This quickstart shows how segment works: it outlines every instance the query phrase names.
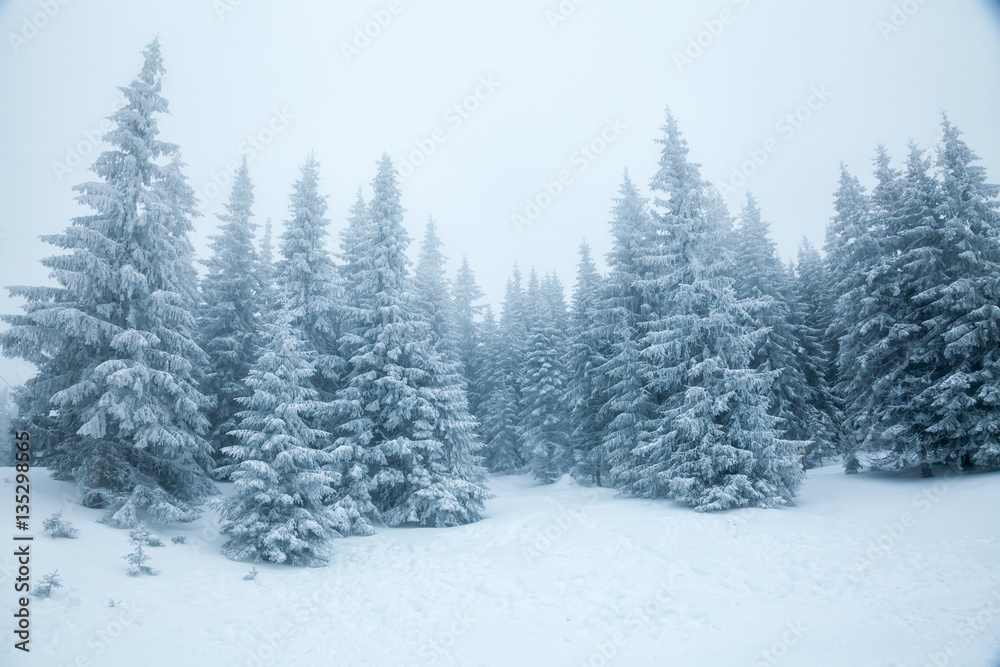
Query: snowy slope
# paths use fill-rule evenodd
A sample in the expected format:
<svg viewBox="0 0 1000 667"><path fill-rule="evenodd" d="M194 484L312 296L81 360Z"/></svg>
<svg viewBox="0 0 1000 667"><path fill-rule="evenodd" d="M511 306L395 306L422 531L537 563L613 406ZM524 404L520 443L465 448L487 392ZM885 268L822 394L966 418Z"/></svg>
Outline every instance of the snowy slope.
<svg viewBox="0 0 1000 667"><path fill-rule="evenodd" d="M846 475L834 467L811 471L797 508L777 511L746 510L705 516L667 503L618 498L612 491L581 488L566 479L544 488L523 477L493 478L488 520L454 529L381 529L375 537L340 540L330 567L310 570L260 565L258 581L242 580L251 565L224 560L210 517L186 527L154 530L167 546L147 549L159 576L135 578L125 575L128 533L95 523L99 513L74 504L72 488L33 471L33 524L60 508L81 531L79 540L35 539L33 571L37 576L58 568L66 587L49 600L34 601L33 652L29 657L13 650L8 629L0 653L1 665L172 665L570 665L716 665L973 666L997 664L1000 646L1000 474L930 480ZM0 607L8 620L13 607L11 549L4 548L0 563ZM0 492L7 508L14 488L10 469L0 469ZM173 535L187 535L186 545L171 544Z"/></svg>

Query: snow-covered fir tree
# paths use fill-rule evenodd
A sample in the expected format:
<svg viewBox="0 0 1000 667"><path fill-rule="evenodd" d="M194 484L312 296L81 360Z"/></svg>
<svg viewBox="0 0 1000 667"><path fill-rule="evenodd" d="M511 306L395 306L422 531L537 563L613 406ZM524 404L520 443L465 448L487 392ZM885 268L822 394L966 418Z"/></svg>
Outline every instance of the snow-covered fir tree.
<svg viewBox="0 0 1000 667"><path fill-rule="evenodd" d="M276 269L280 297L291 316L291 326L302 332L307 348L314 352L317 372L312 381L322 400L329 400L340 387L343 375L346 371L344 361L339 352L341 312L339 308L340 285L331 254L327 247L329 221L326 217L327 207L326 197L319 194L319 163L314 154L310 153L302 166L299 177L294 184L290 208L291 218L287 221L281 238L280 257Z"/></svg>
<svg viewBox="0 0 1000 667"><path fill-rule="evenodd" d="M514 272L506 287L506 294L497 336L492 351L493 361L488 379L488 390L485 396L482 427L486 445L486 465L491 472L510 474L518 472L523 468L521 428L521 366L525 342L526 330L524 318L524 295L520 270L515 266ZM487 337L483 345L491 345Z"/></svg>
<svg viewBox="0 0 1000 667"><path fill-rule="evenodd" d="M155 40L144 49L144 65L137 79L121 90L127 103L110 117L113 127L103 138L110 148L99 156L91 168L99 180L77 185L78 201L94 213L76 218L65 231L42 239L67 252L44 260L58 287L12 287L12 295L26 299L25 314L4 318L12 326L0 338L5 353L32 361L40 372L18 394L22 415L44 449L45 461L59 478L72 478L84 489L83 504L107 510L103 520L118 526L134 526L141 510L157 521L188 521L199 515L193 505L216 491L205 471L211 467L205 412L210 403L197 387L197 379L208 360L196 343L192 309L196 293L191 245L187 237L195 195L180 173L179 148L159 139L158 118L169 109L160 89L164 71L159 42Z"/></svg>
<svg viewBox="0 0 1000 667"><path fill-rule="evenodd" d="M462 372L467 382L467 393L470 411L481 425L484 415L483 407L486 399L485 387L491 358L497 350L482 346L478 319L484 308L477 303L484 295L476 280L467 258L463 256L461 264L454 281L452 293L456 345Z"/></svg>
<svg viewBox="0 0 1000 667"><path fill-rule="evenodd" d="M612 213L611 230L613 246L607 257L609 268L602 306L601 323L610 336L619 327L623 317L631 329L638 333L651 314L650 296L643 288L647 280L654 274L649 262L649 251L657 242L652 220L649 214L647 199L640 194L626 169Z"/></svg>
<svg viewBox="0 0 1000 667"><path fill-rule="evenodd" d="M570 424L567 411L566 398L568 375L565 367L567 316L562 287L555 275L548 276L540 282L533 268L529 281L526 310L528 326L527 344L521 372L522 417L520 424L523 446L523 457L535 478L544 483L552 483L571 468L573 454L570 444Z"/></svg>
<svg viewBox="0 0 1000 667"><path fill-rule="evenodd" d="M483 455L485 464L489 469L489 438L486 431L487 423L490 418L489 403L493 395L498 377L498 369L501 364L503 348L499 326L491 305L487 304L482 309L480 320L474 323L474 339L475 347L470 356L476 371L466 373L470 406L470 412L474 401L478 411L473 414L477 421L480 439L484 444ZM471 381L468 375L473 375Z"/></svg>
<svg viewBox="0 0 1000 667"><path fill-rule="evenodd" d="M341 232L340 239L340 255L341 263L338 268L342 277L342 282L345 300L349 303L357 302L361 297L358 275L362 267L362 255L367 232L368 212L364 197L363 188L359 186L356 195L356 200L350 210L347 225Z"/></svg>
<svg viewBox="0 0 1000 667"><path fill-rule="evenodd" d="M652 366L639 353L640 330L647 326L653 315L648 293L642 287L651 274L647 259L655 237L646 199L639 192L626 169L614 204L610 226L613 244L607 258L609 269L596 308L595 321L597 338L607 344L607 360L596 375L596 389L602 400L597 419L605 425L598 454L598 464L608 473L601 483L620 488L628 485L627 474L632 468L631 450L645 439L653 414L648 414L653 404L646 387ZM630 434L627 429L639 423L644 426ZM623 335L631 336L628 342L621 339Z"/></svg>
<svg viewBox="0 0 1000 667"><path fill-rule="evenodd" d="M261 305L262 311L260 315L262 321L268 321L280 308L280 301L278 292L276 288L276 272L273 251L272 222L269 217L265 224L258 254L259 261L258 278L261 291Z"/></svg>
<svg viewBox="0 0 1000 667"><path fill-rule="evenodd" d="M650 186L656 195L653 216L659 242L648 250L659 275L643 284L659 315L642 342L642 354L653 366L650 389L659 407L659 425L653 440L633 451L634 481L625 490L644 497L669 497L702 511L752 506L769 507L792 502L802 476L795 445L778 437L776 419L768 413L768 394L775 373L751 368L752 358L766 331L747 325L748 315L755 305L737 298L731 276L731 254L723 244L730 231L728 220L699 174L698 166L688 161L688 147L668 110L659 169Z"/></svg>
<svg viewBox="0 0 1000 667"><path fill-rule="evenodd" d="M341 507L333 507L338 476L326 469L333 457L321 448L328 434L310 427L310 418L319 406L317 393L309 381L316 371L309 352L296 331L290 326L288 313L283 311L265 329L264 345L245 383L253 393L237 399L244 409L237 416L239 426L230 433L237 443L226 447L223 453L235 463L222 469L222 473L235 482L235 493L220 501L220 531L229 537L222 550L225 555L233 559L311 566L324 564L329 556L329 541L351 530L349 518Z"/></svg>
<svg viewBox="0 0 1000 667"><path fill-rule="evenodd" d="M778 427L784 438L825 451L834 438L829 429L831 425L828 418L817 410L819 400L805 376L800 355L802 344L800 334L792 320L793 285L786 268L777 256L776 245L770 238L769 224L763 220L756 200L749 193L735 235L734 275L737 297L753 307L749 312L752 328L766 330L753 356L750 367L777 372L770 390L770 413L779 419Z"/></svg>
<svg viewBox="0 0 1000 667"><path fill-rule="evenodd" d="M850 398L846 383L854 376L853 364L857 361L844 353L842 339L858 320L868 272L878 260L878 249L873 245L870 231L870 199L857 178L841 165L840 185L835 195L835 215L826 229L825 256L827 276L830 284L833 313L826 335L833 364L828 372L833 389L845 412L845 425L848 435L843 445L845 449L844 467L848 473L858 472L860 465L857 456L858 438L848 405Z"/></svg>
<svg viewBox="0 0 1000 667"><path fill-rule="evenodd" d="M430 328L431 340L436 350L451 357L457 364L458 358L454 320L454 316L451 305L450 287L445 272L445 257L442 251L442 243L437 233L436 224L432 217L427 224L413 280L413 307L416 314L424 319Z"/></svg>
<svg viewBox="0 0 1000 667"><path fill-rule="evenodd" d="M208 415L211 426L209 439L216 452L236 442L227 434L235 428L235 414L241 409L236 399L249 395L245 380L257 354L260 316L265 307L262 299L265 291L261 283L260 259L254 245L255 224L252 220L253 188L245 158L234 179L233 189L224 214L218 217L222 223L219 234L211 239L212 256L205 262L207 272L202 282L202 307L198 323L201 346L209 357L209 369L202 391L214 401Z"/></svg>
<svg viewBox="0 0 1000 667"><path fill-rule="evenodd" d="M981 471L1000 468L1000 206L998 186L987 182L986 173L977 156L964 141L960 131L945 117L942 122L943 137L936 161L940 189L940 201L935 212L942 222L944 246L938 259L944 279L921 294L921 303L933 304L931 312L935 315L927 335L933 339L939 336L944 341L943 360L928 387L918 398L920 404L934 408L926 429L934 437L933 459Z"/></svg>
<svg viewBox="0 0 1000 667"><path fill-rule="evenodd" d="M913 451L924 449L923 435L916 432L906 432L908 405L913 398L914 378L908 370L911 335L917 334L921 324L910 321L914 284L908 279L906 266L898 261L906 243L904 235L911 224L923 225L923 220L908 220L903 211L904 191L908 188L901 173L891 166L890 157L883 146L878 146L875 162L876 184L869 199L869 227L859 243L870 248L872 256L863 275L858 278L850 301L852 320L842 322L840 371L842 375L840 388L851 427L855 432L855 454L866 452L865 463L878 468L886 464L880 450L913 447ZM934 197L934 187L923 194ZM922 181L928 184L925 165Z"/></svg>
<svg viewBox="0 0 1000 667"><path fill-rule="evenodd" d="M483 503L488 494L483 485L485 472L478 463L474 421L468 411L462 384L453 382L455 363L435 350L430 325L414 310L408 258L404 255L410 240L402 224L403 214L395 169L388 156L383 156L373 183L374 197L369 206L364 241L360 245L355 309L361 312L360 345L351 360L347 386L339 394L337 405L344 418L332 454L348 475L354 468L368 475L371 483L341 487L342 499L350 498L368 520L380 518L390 525L408 524L446 526L473 522L482 517Z"/></svg>
<svg viewBox="0 0 1000 667"><path fill-rule="evenodd" d="M608 353L609 360L598 369L608 398L602 407L599 417L606 423L598 450L598 460L606 472L602 480L605 485L621 488L628 488L636 485L638 469L634 464L634 452L649 442L657 424L656 417L657 408L646 385L645 375L649 364L642 358L637 340L627 315L622 311L618 324L613 333Z"/></svg>
<svg viewBox="0 0 1000 667"><path fill-rule="evenodd" d="M606 401L599 369L605 364L608 341L602 337L603 332L599 321L604 284L591 255L590 247L584 242L579 249L580 259L572 303L568 365L567 405L570 418L574 463L573 474L579 479L602 485L606 470L600 454L600 446L605 425L601 418L601 409Z"/></svg>
<svg viewBox="0 0 1000 667"><path fill-rule="evenodd" d="M825 310L829 303L829 293L823 260L819 253L805 238L800 246L794 272L793 294L790 316L792 324L796 327L800 348L797 355L799 366L811 391L809 401L816 414L823 420L818 432L827 436L806 452L806 463L811 466L822 465L824 457L840 454L843 416L827 380L830 353L825 344L825 333L830 321Z"/></svg>

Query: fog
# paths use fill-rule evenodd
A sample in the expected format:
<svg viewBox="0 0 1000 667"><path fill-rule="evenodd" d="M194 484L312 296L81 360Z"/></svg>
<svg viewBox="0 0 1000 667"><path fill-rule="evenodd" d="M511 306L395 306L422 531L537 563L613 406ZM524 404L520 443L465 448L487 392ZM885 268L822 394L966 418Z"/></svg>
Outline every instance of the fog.
<svg viewBox="0 0 1000 667"><path fill-rule="evenodd" d="M750 0L704 2L510 0L488 3L401 0L337 3L238 0L104 1L15 0L0 3L0 78L3 157L0 161L0 224L4 254L0 285L45 283L47 276L37 260L54 252L38 236L59 231L81 212L70 186L91 178L87 168L101 148L102 121L117 104L116 86L126 85L141 68L141 48L159 34L167 70L164 92L172 112L161 124L163 138L181 145L189 179L201 197L195 245L203 257L226 195L227 165L247 153L256 187L257 219L285 220L291 183L307 151L317 151L335 233L341 228L359 185L367 185L384 150L401 166L408 228L415 239L433 214L454 269L466 254L490 302L498 305L512 265L557 271L568 288L572 285L578 244L586 238L600 258L609 249L608 214L625 166L639 184L649 183L658 159L655 141L669 104L707 178L723 187L734 216L748 190L757 196L783 256L792 257L803 235L821 246L841 160L867 182L876 143L884 143L899 162L909 139L929 148L938 140L940 115L944 109L983 159L993 182L1000 180L1000 20L995 3L980 0L812 3ZM0 374L15 385L29 372L22 363L3 359ZM3 293L0 308L9 314L19 306Z"/></svg>

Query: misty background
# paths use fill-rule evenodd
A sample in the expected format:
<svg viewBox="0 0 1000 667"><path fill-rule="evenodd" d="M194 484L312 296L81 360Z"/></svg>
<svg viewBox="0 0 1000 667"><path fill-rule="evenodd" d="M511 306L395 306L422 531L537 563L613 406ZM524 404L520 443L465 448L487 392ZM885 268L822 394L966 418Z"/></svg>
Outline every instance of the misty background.
<svg viewBox="0 0 1000 667"><path fill-rule="evenodd" d="M566 286L572 285L579 243L586 238L601 261L609 247L608 214L625 166L642 186L655 173L664 107L670 105L706 178L724 188L731 213L736 216L748 189L756 195L783 257L792 258L803 236L821 247L842 160L867 184L876 145L883 142L893 156L903 156L909 139L929 149L938 141L940 114L945 109L986 166L991 183L1000 180L1000 3L983 0L851 0L818 4L778 0L722 0L704 3L643 0L512 0L482 4L449 0L384 0L344 3L195 0L148 1L0 0L0 127L4 155L0 162L0 285L47 283L46 271L37 260L56 251L38 238L65 229L72 217L88 212L76 204L71 186L93 178L87 168L103 147L94 139L119 100L116 87L126 85L141 69L141 48L157 33L162 42L171 115L161 121L162 139L181 145L189 179L201 199L194 243L203 258L229 190L223 186L227 164L250 152L258 223L273 218L279 236L293 180L307 151L317 151L335 241L361 184L367 188L383 150L400 166L407 227L416 240L433 214L453 271L467 254L488 302L498 305L513 264L557 272ZM518 228L513 219L566 171L572 180L528 225ZM25 362L2 359L0 376L17 385L31 372ZM767 159L743 180L732 180L748 159L763 149ZM1 292L0 312L12 313L20 306Z"/></svg>

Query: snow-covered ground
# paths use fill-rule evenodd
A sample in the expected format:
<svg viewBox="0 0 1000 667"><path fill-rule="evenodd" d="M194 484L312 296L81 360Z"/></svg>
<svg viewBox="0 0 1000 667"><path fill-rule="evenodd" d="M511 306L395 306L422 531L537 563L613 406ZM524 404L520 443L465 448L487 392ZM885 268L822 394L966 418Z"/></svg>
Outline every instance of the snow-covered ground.
<svg viewBox="0 0 1000 667"><path fill-rule="evenodd" d="M33 601L32 654L13 651L11 629L4 630L0 664L60 666L431 665L577 666L710 665L978 666L1000 664L1000 474L926 480L865 474L851 478L833 467L811 471L796 508L774 511L749 510L703 515L666 503L619 498L614 492L579 487L567 479L544 488L523 477L493 478L488 520L453 529L382 529L374 537L340 540L330 567L312 570L260 565L257 581L243 580L251 565L228 561L217 552L224 539L215 533L210 515L193 525L154 531L167 546L147 549L159 576L127 577L128 532L94 523L100 513L75 505L72 487L33 471L33 524L59 509L81 530L77 541L35 537L32 570L36 576L58 569L65 586L50 599ZM14 604L12 548L0 555L0 604L9 627ZM13 495L12 470L0 469L4 507ZM174 535L186 535L186 545L172 544Z"/></svg>

